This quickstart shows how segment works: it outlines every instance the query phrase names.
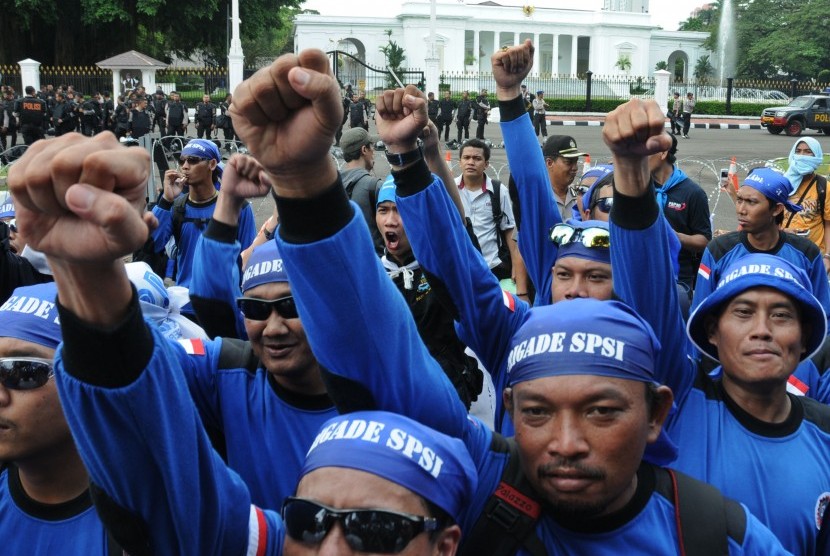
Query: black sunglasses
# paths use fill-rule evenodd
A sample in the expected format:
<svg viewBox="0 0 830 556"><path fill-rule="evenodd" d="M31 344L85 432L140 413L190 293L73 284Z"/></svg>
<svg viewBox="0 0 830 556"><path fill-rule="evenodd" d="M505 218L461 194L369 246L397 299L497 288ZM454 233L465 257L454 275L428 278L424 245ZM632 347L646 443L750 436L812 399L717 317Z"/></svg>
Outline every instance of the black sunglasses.
<svg viewBox="0 0 830 556"><path fill-rule="evenodd" d="M287 296L273 300L266 300L257 298L245 297L240 297L236 299L238 308L242 312L246 319L258 321L263 321L268 319L274 309L283 319L294 319L299 317L293 296Z"/></svg>
<svg viewBox="0 0 830 556"><path fill-rule="evenodd" d="M9 357L0 359L0 382L5 388L13 390L32 390L44 386L54 374L52 360L48 359L31 357Z"/></svg>
<svg viewBox="0 0 830 556"><path fill-rule="evenodd" d="M204 161L209 160L208 159L195 156L188 156L184 157L181 157L179 160L180 165L184 165L186 163L192 166L200 163Z"/></svg>
<svg viewBox="0 0 830 556"><path fill-rule="evenodd" d="M595 200L591 205L589 211L596 207L602 212L609 213L613 205L613 197L605 197Z"/></svg>
<svg viewBox="0 0 830 556"><path fill-rule="evenodd" d="M12 218L12 219L8 221L8 226L11 231L16 233L18 230L16 224L16 218Z"/></svg>
<svg viewBox="0 0 830 556"><path fill-rule="evenodd" d="M288 497L283 504L282 513L287 533L294 540L307 544L320 544L337 521L341 524L346 542L352 550L374 553L393 554L401 552L417 536L423 532L439 530L439 524L437 518L418 516L378 509L335 509L307 499L295 497Z"/></svg>
<svg viewBox="0 0 830 556"><path fill-rule="evenodd" d="M596 248L601 247L608 248L610 245L610 235L608 230L598 227L576 228L567 224L557 224L550 229L550 240L558 246L562 246L578 242L589 248Z"/></svg>

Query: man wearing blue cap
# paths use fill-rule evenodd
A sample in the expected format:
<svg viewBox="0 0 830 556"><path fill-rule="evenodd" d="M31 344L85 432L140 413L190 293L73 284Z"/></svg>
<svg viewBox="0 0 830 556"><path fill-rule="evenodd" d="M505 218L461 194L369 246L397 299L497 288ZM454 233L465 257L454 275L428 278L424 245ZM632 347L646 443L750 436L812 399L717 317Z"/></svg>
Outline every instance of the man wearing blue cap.
<svg viewBox="0 0 830 556"><path fill-rule="evenodd" d="M297 59L284 57L240 88L234 110L247 145L264 136L287 136L312 120L318 123L313 135L319 138L289 152L259 140L261 160L272 176L282 221L277 240L294 284L294 291L315 353L340 386L332 395L400 412L463 440L479 471L479 487L461 518L462 530L476 532L478 520L510 461L516 464L528 490L499 489L509 504L493 502L500 513L515 499L533 515L529 528L536 542L531 554L566 554L674 553L689 543L716 539L723 553L783 554L775 538L740 506L708 491L741 524L735 532L725 523L722 537L702 528L690 540L681 538L671 474L653 464L671 460L672 451L659 429L671 405L671 391L660 386L651 387L659 346L648 325L622 304L579 300L531 311L519 303L511 318L523 323L517 330L502 322L493 322L506 342L483 348L505 351L513 390L504 394L518 427L515 452L474 419L468 420L447 379L421 343L407 309L376 260L362 219L349 204L327 151L340 115L329 111L339 90L322 51L303 51ZM436 212L454 210L442 183L431 176L415 142L427 119L425 99L415 87L386 92L377 100L379 132L402 163L393 165L399 209L408 204ZM295 95L288 100L298 108L289 114L279 111L267 124L255 119L260 103L272 97L273 76ZM443 232L472 252L460 222L450 217ZM687 493L706 487L677 474L681 514ZM482 258L470 256L456 262L484 275L488 270ZM515 299L488 291L478 302L493 307ZM723 525L723 515L703 503L696 512ZM471 554L494 554L495 544L469 549ZM301 184L292 175L304 169L308 178ZM497 529L496 520L486 521L483 528ZM329 216L325 220L310 218L321 211ZM457 305L471 302L467 298L455 298ZM433 265L437 255L424 253ZM331 326L348 320L349 326Z"/></svg>
<svg viewBox="0 0 830 556"><path fill-rule="evenodd" d="M797 365L817 350L824 340L828 325L823 307L812 293L808 274L780 256L752 253L736 258L721 272L717 287L700 303L688 319L688 338L683 335L683 323L673 301L675 294L665 256L669 246L661 229L665 225L653 197L645 156L665 149L664 116L655 102L632 101L609 114L602 136L615 158L615 199L611 217L612 240L624 251L612 253L616 290L652 325L662 346L655 368L659 380L673 388L677 410L667 421L667 431L678 446L678 459L673 467L716 486L743 504L773 531L787 550L796 554L815 554L821 515L830 495L830 474L826 471L830 453L830 409L825 404L787 393L787 382ZM757 171L747 180L765 191L775 176ZM722 365L711 374L698 362L698 350ZM642 275L651 277L643 284Z"/></svg>
<svg viewBox="0 0 830 556"><path fill-rule="evenodd" d="M55 303L56 285L51 283L18 288L0 307L0 462L0 531L4 554L30 554L105 555L113 553L107 548L121 550L109 540L90 498L88 475L74 442L62 411L53 374L53 358L61 338L58 311Z"/></svg>
<svg viewBox="0 0 830 556"><path fill-rule="evenodd" d="M188 288L190 284L195 247L212 216L219 193L218 187L220 154L214 142L202 139L192 139L182 150L180 157L180 170L169 170L165 172L163 194L152 212L158 220L158 227L152 234L154 248L157 253L164 250L171 238L174 242L176 267L175 280L178 285ZM238 239L243 249L250 245L256 234L253 208L247 204L241 212L238 224ZM183 308L183 314L193 316L193 309L189 305ZM185 186L188 192L183 193Z"/></svg>
<svg viewBox="0 0 830 556"><path fill-rule="evenodd" d="M151 218L141 214L148 162L147 153L121 148L113 137L80 140L71 136L31 150L10 183L24 199L21 217L26 232L50 230L46 235L32 234L36 246L48 252L56 272L60 319L65 342L56 359L56 379L67 417L92 480L109 496L109 508L119 507L142 522L138 540L162 554L220 554L295 555L311 553L350 554L369 553L417 556L452 556L458 547L461 520L477 481L475 467L462 442L432 430L405 417L381 412L363 412L330 419L304 447L306 462L293 473L268 455L252 454L252 461L271 473L299 483L294 496L285 499L281 514L255 505L247 487L223 463L209 442L180 370L181 357L177 349L142 319L136 294L124 271L122 257L144 241ZM33 200L43 193L54 198L56 184L25 179L28 164L50 166L79 183L84 165L96 163L102 184L117 183L115 193L87 185L72 188L65 199L71 209L55 212ZM77 245L66 232L70 228L85 234L84 246ZM55 159L56 153L71 154L68 168ZM260 265L246 279L256 281L265 267ZM247 295L272 284L258 284L244 290ZM46 310L39 304L32 315L40 319ZM86 286L94 279L101 281L94 291ZM392 288L387 277L381 272L385 286ZM284 303L266 308L286 309Z"/></svg>
<svg viewBox="0 0 830 556"><path fill-rule="evenodd" d="M723 274L723 270L740 258L752 253L767 253L781 257L808 274L813 294L822 304L826 312L830 315L830 289L824 268L822 253L809 239L795 234L783 233L780 228L785 212L798 212L802 209L789 200L789 182L785 176L770 168L757 168L747 176L736 195L736 212L740 230L721 235L710 243L704 252L698 272L697 286L694 293L693 307L697 306L714 291Z"/></svg>

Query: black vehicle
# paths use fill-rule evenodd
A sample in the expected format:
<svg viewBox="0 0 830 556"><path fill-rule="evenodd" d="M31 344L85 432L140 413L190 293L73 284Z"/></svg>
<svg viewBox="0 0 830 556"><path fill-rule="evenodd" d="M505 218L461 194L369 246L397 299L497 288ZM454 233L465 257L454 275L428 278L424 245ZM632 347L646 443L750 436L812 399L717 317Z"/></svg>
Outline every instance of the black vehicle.
<svg viewBox="0 0 830 556"><path fill-rule="evenodd" d="M805 95L793 99L789 105L764 109L761 116L761 125L767 129L770 134L779 134L783 131L789 136L799 136L804 129L816 129L830 135L830 95Z"/></svg>

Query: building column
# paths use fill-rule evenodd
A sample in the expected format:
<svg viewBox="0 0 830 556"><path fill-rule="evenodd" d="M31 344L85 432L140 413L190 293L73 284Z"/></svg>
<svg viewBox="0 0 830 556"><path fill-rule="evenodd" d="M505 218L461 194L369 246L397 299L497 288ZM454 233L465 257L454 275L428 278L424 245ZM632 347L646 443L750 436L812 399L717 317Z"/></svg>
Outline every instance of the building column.
<svg viewBox="0 0 830 556"><path fill-rule="evenodd" d="M577 63L578 41L578 35L572 35L571 56L571 66L570 73L575 76L577 72Z"/></svg>
<svg viewBox="0 0 830 556"><path fill-rule="evenodd" d="M559 53L559 34L553 34L552 62L552 66L551 73L555 75L559 73L559 65L558 61Z"/></svg>
<svg viewBox="0 0 830 556"><path fill-rule="evenodd" d="M473 54L476 59L475 64L477 71L480 71L480 46L479 31L474 29L473 42Z"/></svg>
<svg viewBox="0 0 830 556"><path fill-rule="evenodd" d="M18 62L21 73L21 83L23 90L19 92L21 95L25 95L25 89L27 86L31 86L35 88L36 92L40 92L40 77L39 70L41 63L30 58Z"/></svg>
<svg viewBox="0 0 830 556"><path fill-rule="evenodd" d="M539 33L534 33L533 36L534 51L533 62L533 68L537 73L541 73L541 68L539 67L540 59L540 49L541 51L540 37Z"/></svg>
<svg viewBox="0 0 830 556"><path fill-rule="evenodd" d="M519 43L519 34L518 32L514 32L513 45L514 46L518 45Z"/></svg>

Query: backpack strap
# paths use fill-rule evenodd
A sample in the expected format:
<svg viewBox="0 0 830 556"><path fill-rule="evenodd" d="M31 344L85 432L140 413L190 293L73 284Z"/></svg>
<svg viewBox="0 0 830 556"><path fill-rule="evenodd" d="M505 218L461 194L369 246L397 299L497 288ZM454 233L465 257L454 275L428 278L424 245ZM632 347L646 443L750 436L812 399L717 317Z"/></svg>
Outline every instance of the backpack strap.
<svg viewBox="0 0 830 556"><path fill-rule="evenodd" d="M817 183L818 174L815 174L814 179L810 181L808 185L805 189L801 196L795 204L800 205L814 184ZM822 218L823 216L823 195L820 195L820 190L817 189L817 195L820 203ZM791 213L784 226L784 228L788 228L796 213ZM825 182L825 189L826 187L826 180Z"/></svg>
<svg viewBox="0 0 830 556"><path fill-rule="evenodd" d="M742 546L746 531L746 514L740 504L726 497L714 487L673 470L655 467L656 477L655 490L674 502L677 533L680 543L678 555L683 556L716 556L729 554L728 541L729 537Z"/></svg>
<svg viewBox="0 0 830 556"><path fill-rule="evenodd" d="M535 527L542 510L541 503L536 500L532 488L521 470L517 446L514 439L507 439L495 433L489 450L506 454L508 459L496 489L489 497L481 514L463 543L459 555L464 556L472 556L484 554L491 556L513 556L521 547L532 556L546 556L547 552L541 541L535 534Z"/></svg>
<svg viewBox="0 0 830 556"><path fill-rule="evenodd" d="M223 337L218 360L218 369L235 369L242 368L252 373L256 372L259 365L259 360L253 351L250 342L235 338L227 338Z"/></svg>
<svg viewBox="0 0 830 556"><path fill-rule="evenodd" d="M827 181L825 177L818 174L816 174L816 183L818 202L819 213L824 221L825 200L827 188Z"/></svg>

